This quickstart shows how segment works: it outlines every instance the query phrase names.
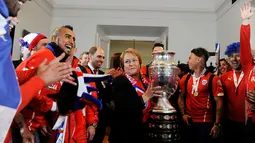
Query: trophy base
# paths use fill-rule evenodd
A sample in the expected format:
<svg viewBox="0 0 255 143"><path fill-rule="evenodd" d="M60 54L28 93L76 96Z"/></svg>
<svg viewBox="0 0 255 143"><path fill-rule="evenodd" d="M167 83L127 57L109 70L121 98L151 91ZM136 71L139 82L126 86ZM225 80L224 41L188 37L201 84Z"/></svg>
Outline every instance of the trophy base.
<svg viewBox="0 0 255 143"><path fill-rule="evenodd" d="M177 114L176 110L165 111L159 110L151 110L148 122L149 124L149 135L151 143L178 143L180 140L180 134L178 122L177 118Z"/></svg>
<svg viewBox="0 0 255 143"><path fill-rule="evenodd" d="M153 109L152 112L157 113L176 113L177 111L175 109L167 110Z"/></svg>

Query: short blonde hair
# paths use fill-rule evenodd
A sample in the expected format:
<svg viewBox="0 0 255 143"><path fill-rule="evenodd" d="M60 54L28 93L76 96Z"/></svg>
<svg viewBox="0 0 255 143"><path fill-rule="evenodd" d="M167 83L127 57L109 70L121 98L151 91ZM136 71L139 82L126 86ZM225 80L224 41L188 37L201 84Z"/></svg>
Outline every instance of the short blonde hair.
<svg viewBox="0 0 255 143"><path fill-rule="evenodd" d="M140 65L142 64L142 59L140 53L136 50L132 48L129 48L127 49L121 54L120 59L121 65L123 69L124 65L124 58L125 54L128 54L126 53L133 55L137 57Z"/></svg>

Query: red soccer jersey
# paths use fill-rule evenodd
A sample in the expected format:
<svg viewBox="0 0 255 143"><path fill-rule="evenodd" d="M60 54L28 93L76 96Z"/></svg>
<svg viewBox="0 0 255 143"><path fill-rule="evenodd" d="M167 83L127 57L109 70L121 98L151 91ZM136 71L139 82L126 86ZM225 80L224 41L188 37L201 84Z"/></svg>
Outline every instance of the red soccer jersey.
<svg viewBox="0 0 255 143"><path fill-rule="evenodd" d="M190 77L187 84L187 89L186 102L185 107L186 105L185 112L189 115L190 115L194 122L212 122L213 120L213 114L217 113L213 113L212 104L209 93L208 84L211 73L207 73L201 77L198 83L198 90L197 88L198 96L194 95L194 92L192 92L193 88L193 76ZM215 76L212 81L212 91L214 96L224 96L223 91L220 80L218 76ZM184 76L183 77L180 82L180 90L183 91L185 90L185 81L187 77L188 74Z"/></svg>
<svg viewBox="0 0 255 143"><path fill-rule="evenodd" d="M245 75L245 80L247 87L247 92L255 89L255 84L254 80L255 76L254 71L254 67L253 58L251 50L250 39L250 25L242 25L240 31L240 60L242 67L243 70ZM248 117L252 117L253 113L254 114L251 110L248 102L246 102L246 109L248 116ZM253 121L254 123L255 121L255 117Z"/></svg>
<svg viewBox="0 0 255 143"><path fill-rule="evenodd" d="M236 82L240 78L240 82L236 89L236 87L234 81L234 71L230 71L225 73L221 76L221 81L224 89L227 102L227 118L231 120L236 122L243 123L245 122L245 104L246 86L244 76L241 80L240 76L241 74L241 72L236 72Z"/></svg>

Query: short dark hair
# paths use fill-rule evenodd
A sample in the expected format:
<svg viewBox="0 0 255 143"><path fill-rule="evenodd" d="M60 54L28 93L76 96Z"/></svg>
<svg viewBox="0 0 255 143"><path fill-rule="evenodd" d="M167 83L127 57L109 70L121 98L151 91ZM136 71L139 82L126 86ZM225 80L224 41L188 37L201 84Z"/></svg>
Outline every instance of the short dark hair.
<svg viewBox="0 0 255 143"><path fill-rule="evenodd" d="M198 48L192 49L191 52L192 53L199 57L203 57L205 61L205 65L209 57L209 54L207 50L201 47Z"/></svg>
<svg viewBox="0 0 255 143"><path fill-rule="evenodd" d="M155 43L152 49L152 51L153 51L155 47L162 47L164 50L164 44L159 43Z"/></svg>
<svg viewBox="0 0 255 143"><path fill-rule="evenodd" d="M66 28L72 31L73 31L73 26L69 25L65 25L60 28Z"/></svg>
<svg viewBox="0 0 255 143"><path fill-rule="evenodd" d="M80 56L80 60L81 59L83 55L89 55L89 52L85 52L87 51L83 52L82 52Z"/></svg>
<svg viewBox="0 0 255 143"><path fill-rule="evenodd" d="M90 54L94 55L97 51L98 47L96 46L94 46L90 48L89 53Z"/></svg>
<svg viewBox="0 0 255 143"><path fill-rule="evenodd" d="M122 53L116 53L111 57L110 68L113 68L118 69L116 68L121 67L120 61L120 57Z"/></svg>
<svg viewBox="0 0 255 143"><path fill-rule="evenodd" d="M182 63L177 65L180 70L182 71L186 74L190 72L189 66L186 64Z"/></svg>

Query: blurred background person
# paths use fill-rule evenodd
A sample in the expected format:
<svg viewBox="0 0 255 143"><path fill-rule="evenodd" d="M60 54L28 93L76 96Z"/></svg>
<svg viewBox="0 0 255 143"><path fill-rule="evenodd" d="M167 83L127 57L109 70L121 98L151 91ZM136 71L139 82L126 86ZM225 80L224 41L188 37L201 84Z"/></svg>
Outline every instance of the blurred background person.
<svg viewBox="0 0 255 143"><path fill-rule="evenodd" d="M88 65L89 59L89 52L84 52L80 55L79 60L80 58L80 64L85 67L86 66Z"/></svg>

